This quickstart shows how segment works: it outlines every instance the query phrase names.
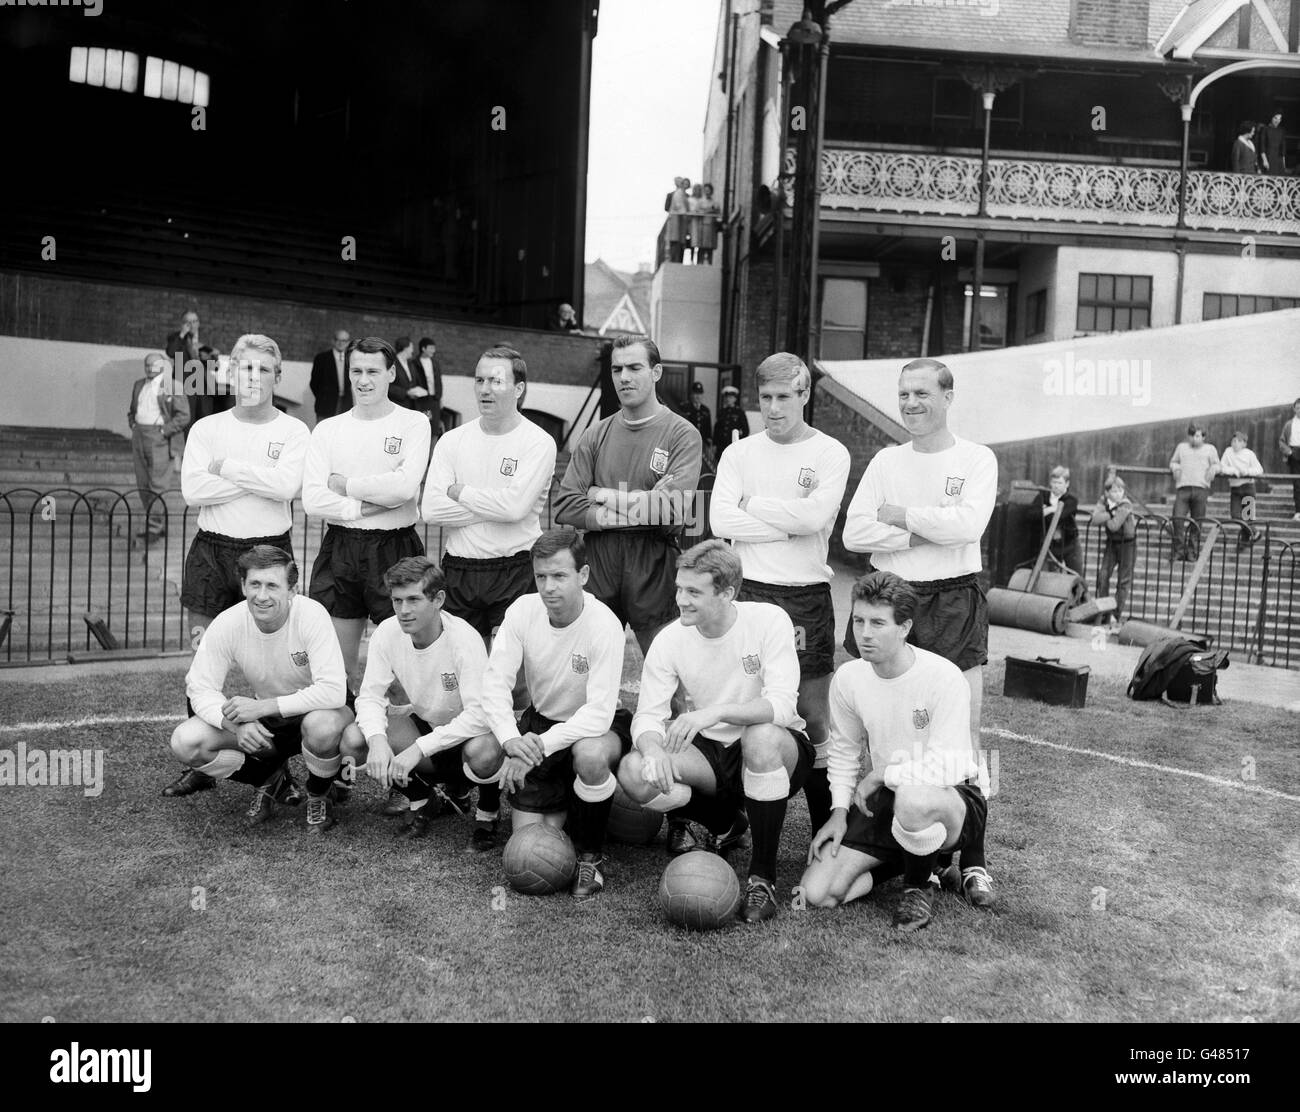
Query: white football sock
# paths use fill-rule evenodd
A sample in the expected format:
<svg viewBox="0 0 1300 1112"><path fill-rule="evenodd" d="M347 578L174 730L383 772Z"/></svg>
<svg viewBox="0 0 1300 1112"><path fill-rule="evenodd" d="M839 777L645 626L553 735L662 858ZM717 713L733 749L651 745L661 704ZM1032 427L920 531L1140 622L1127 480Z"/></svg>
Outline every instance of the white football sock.
<svg viewBox="0 0 1300 1112"><path fill-rule="evenodd" d="M755 772L747 767L743 769L742 779L744 795L748 798L757 801L773 801L787 799L790 793L790 776L783 767L765 772Z"/></svg>
<svg viewBox="0 0 1300 1112"><path fill-rule="evenodd" d="M204 765L199 766L196 770L216 779L227 779L242 767L245 762L245 755L242 751L235 749L222 749L213 760Z"/></svg>
<svg viewBox="0 0 1300 1112"><path fill-rule="evenodd" d="M604 781L597 785L587 785L580 777L576 777L573 785L575 794L582 801L592 803L601 802L613 796L617 786L617 781L611 772Z"/></svg>
<svg viewBox="0 0 1300 1112"><path fill-rule="evenodd" d="M925 856L941 849L947 837L946 829L942 823L935 822L916 832L903 827L895 815L890 829L903 850L915 856Z"/></svg>
<svg viewBox="0 0 1300 1112"><path fill-rule="evenodd" d="M648 809L665 813L685 806L691 798L692 790L690 786L682 783L675 783L668 793L661 793L646 802L642 806Z"/></svg>

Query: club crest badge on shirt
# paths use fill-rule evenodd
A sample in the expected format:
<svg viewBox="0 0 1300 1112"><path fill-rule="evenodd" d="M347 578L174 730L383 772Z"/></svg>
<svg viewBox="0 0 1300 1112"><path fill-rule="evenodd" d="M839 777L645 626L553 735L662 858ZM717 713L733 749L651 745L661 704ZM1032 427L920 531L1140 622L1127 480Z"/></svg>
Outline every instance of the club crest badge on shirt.
<svg viewBox="0 0 1300 1112"><path fill-rule="evenodd" d="M267 456L274 461L279 459L285 442L269 442L267 448Z"/></svg>
<svg viewBox="0 0 1300 1112"><path fill-rule="evenodd" d="M758 674L761 668L761 662L758 654L747 654L742 657L742 664L744 671L748 674L753 675Z"/></svg>
<svg viewBox="0 0 1300 1112"><path fill-rule="evenodd" d="M923 708L913 709L912 720L915 728L919 730L923 730L929 725L930 717L927 709Z"/></svg>
<svg viewBox="0 0 1300 1112"><path fill-rule="evenodd" d="M515 458L503 458L500 465L500 473L507 477L515 475L518 467L518 460Z"/></svg>
<svg viewBox="0 0 1300 1112"><path fill-rule="evenodd" d="M458 689L458 679L456 673L440 673L442 686L445 691L454 691Z"/></svg>
<svg viewBox="0 0 1300 1112"><path fill-rule="evenodd" d="M296 651L291 653L291 659L294 665L300 667L305 667L308 663L308 653L305 651Z"/></svg>
<svg viewBox="0 0 1300 1112"><path fill-rule="evenodd" d="M669 462L669 456L667 450L662 448L655 448L652 452L650 462L650 469L656 474L661 476L666 473Z"/></svg>
<svg viewBox="0 0 1300 1112"><path fill-rule="evenodd" d="M583 675L588 673L589 669L589 663L587 657L579 653L571 653L571 665L572 669L576 674Z"/></svg>
<svg viewBox="0 0 1300 1112"><path fill-rule="evenodd" d="M799 486L805 488L811 488L815 480L816 472L814 468L800 468L797 480Z"/></svg>
<svg viewBox="0 0 1300 1112"><path fill-rule="evenodd" d="M945 496L955 497L961 495L965 479L961 477L946 477Z"/></svg>
<svg viewBox="0 0 1300 1112"><path fill-rule="evenodd" d="M402 442L402 437L387 437L384 442L384 452L391 455L396 455L400 453Z"/></svg>

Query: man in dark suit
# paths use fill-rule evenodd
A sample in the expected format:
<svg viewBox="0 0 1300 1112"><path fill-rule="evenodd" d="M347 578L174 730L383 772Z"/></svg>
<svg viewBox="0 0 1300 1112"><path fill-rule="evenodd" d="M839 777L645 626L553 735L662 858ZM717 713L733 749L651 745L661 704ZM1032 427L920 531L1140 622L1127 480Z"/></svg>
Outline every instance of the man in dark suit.
<svg viewBox="0 0 1300 1112"><path fill-rule="evenodd" d="M313 361L310 379L310 385L314 398L316 422L352 409L351 385L347 374L345 353L350 341L350 333L344 329L338 329L334 335L332 347L317 354Z"/></svg>
<svg viewBox="0 0 1300 1112"><path fill-rule="evenodd" d="M199 338L200 322L197 310L190 310L185 313L179 330L168 335L164 350L173 363L174 373L178 381L182 381L186 370L186 362L200 359L200 342ZM176 357L179 353L181 357L180 365L176 366Z"/></svg>
<svg viewBox="0 0 1300 1112"><path fill-rule="evenodd" d="M235 401L232 390L218 378L219 361L217 352L210 346L205 344L199 348L199 359L203 365L202 375L191 375L188 370L184 379L187 395L190 399L191 418L190 429L205 417L234 408Z"/></svg>
<svg viewBox="0 0 1300 1112"><path fill-rule="evenodd" d="M398 359L394 365L395 377L389 388L389 397L394 403L429 416L434 400L424 368L414 356L414 348L410 337L401 336L393 343Z"/></svg>
<svg viewBox="0 0 1300 1112"><path fill-rule="evenodd" d="M425 380L424 385L430 393L428 410L432 424L432 432L435 437L441 433L441 415L443 388L440 363L436 356L436 344L432 337L423 337L419 342L418 348L419 354L415 365L423 372Z"/></svg>

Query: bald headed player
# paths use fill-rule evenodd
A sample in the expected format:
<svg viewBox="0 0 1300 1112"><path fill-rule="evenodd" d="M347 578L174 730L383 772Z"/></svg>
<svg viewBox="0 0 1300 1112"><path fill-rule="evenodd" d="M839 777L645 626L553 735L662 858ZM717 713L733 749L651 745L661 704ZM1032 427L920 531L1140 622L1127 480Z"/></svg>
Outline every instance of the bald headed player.
<svg viewBox="0 0 1300 1112"><path fill-rule="evenodd" d="M431 434L426 416L397 405L389 399L389 387L395 377L396 351L384 340L371 337L350 343L344 356L353 399L353 409L320 422L312 432L304 470L302 500L306 514L324 519L328 526L313 566L309 597L321 603L331 615L347 665L351 691L358 685L359 647L368 617L377 625L394 614L383 573L401 559L424 554L424 545L415 530L420 485L428 463Z"/></svg>
<svg viewBox="0 0 1300 1112"><path fill-rule="evenodd" d="M798 356L783 352L768 357L756 369L755 380L765 431L728 446L720 458L711 504L711 526L715 535L732 540L745 572L739 601L769 602L784 608L794 625L800 670L798 710L818 757L804 787L813 832L819 830L830 816L830 791L827 776L827 699L835 652L835 622L830 590L829 542L848 480L851 455L841 443L806 424L803 414L812 386L809 369Z"/></svg>
<svg viewBox="0 0 1300 1112"><path fill-rule="evenodd" d="M619 397L620 411L585 430L574 449L555 503L555 522L586 530L587 557L590 563L589 591L632 629L644 654L659 629L676 617L674 578L679 535L691 512L701 467L702 446L699 432L684 418L675 414L658 400L655 387L664 373L657 346L650 340L621 336L612 343L611 374Z"/></svg>
<svg viewBox="0 0 1300 1112"><path fill-rule="evenodd" d="M913 359L902 368L898 387L901 419L913 438L909 443L882 448L870 461L847 511L842 543L851 551L869 552L874 568L895 573L909 583L919 597L908 641L951 661L964 674L970 688L970 737L973 759L979 764L983 666L987 661L988 616L984 593L976 578L982 567L980 541L995 505L998 461L990 449L955 436L948 428L948 413L955 392L950 368L935 359ZM961 869L942 858L940 876L945 888L961 891L973 906L989 907L995 899L984 855L984 826L961 849ZM854 658L860 654L850 628L846 633L845 647Z"/></svg>

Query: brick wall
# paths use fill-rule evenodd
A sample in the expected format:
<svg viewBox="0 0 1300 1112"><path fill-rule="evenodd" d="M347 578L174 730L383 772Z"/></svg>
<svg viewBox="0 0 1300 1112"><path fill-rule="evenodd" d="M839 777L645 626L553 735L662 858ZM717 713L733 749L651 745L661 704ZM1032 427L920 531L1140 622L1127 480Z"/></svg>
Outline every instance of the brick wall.
<svg viewBox="0 0 1300 1112"><path fill-rule="evenodd" d="M927 293L935 274L932 267L883 264L880 277L868 281L867 357L913 359L920 355ZM739 295L738 356L748 380L757 364L771 352L772 289L776 271L770 257L750 256ZM962 286L953 274L945 279L943 352L961 351L964 298ZM758 405L751 381L746 381L742 402L751 409ZM778 320L778 347L785 342L785 322L783 314Z"/></svg>
<svg viewBox="0 0 1300 1112"><path fill-rule="evenodd" d="M844 444L851 453L851 469L845 496L831 539L832 558L846 562L852 566L865 566L866 557L861 554L847 552L843 547L841 538L845 511L855 492L868 463L880 448L897 442L867 416L865 404L830 379L821 379L816 388L814 421L817 428Z"/></svg>
<svg viewBox="0 0 1300 1112"><path fill-rule="evenodd" d="M891 0L856 0L834 14L830 20L832 38L838 42L889 42L901 39L928 41L937 46L977 43L1004 46L1008 44L1065 44L1071 0ZM776 0L772 19L774 28L783 35L800 16L804 0ZM1124 5L1130 0L1104 0L1111 5Z"/></svg>
<svg viewBox="0 0 1300 1112"><path fill-rule="evenodd" d="M492 324L421 319L370 312L349 313L292 302L149 288L0 272L0 335L162 348L167 335L178 328L184 311L197 307L202 321L201 337L225 354L244 332L262 332L277 340L287 360L308 360L328 346L333 330L345 326L354 337L377 334L391 341L403 333L417 342L424 335L434 337L445 374L470 374L480 352L501 340L518 348L528 362L530 378L534 381L587 386L597 372L600 340Z"/></svg>

